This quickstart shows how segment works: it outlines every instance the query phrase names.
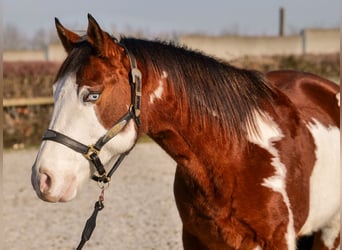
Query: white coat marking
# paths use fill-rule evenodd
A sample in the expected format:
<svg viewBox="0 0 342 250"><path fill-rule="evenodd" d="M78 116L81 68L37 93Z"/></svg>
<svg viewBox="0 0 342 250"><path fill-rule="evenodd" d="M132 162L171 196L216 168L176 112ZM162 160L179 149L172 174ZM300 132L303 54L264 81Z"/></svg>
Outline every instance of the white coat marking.
<svg viewBox="0 0 342 250"><path fill-rule="evenodd" d="M338 106L340 106L340 93L337 93L336 96L336 98L338 102Z"/></svg>
<svg viewBox="0 0 342 250"><path fill-rule="evenodd" d="M336 214L339 214L340 204L340 132L338 128L332 126L326 127L318 121L314 119L313 121L307 125L314 139L316 147L315 154L316 152L316 161L310 180L310 208L308 217L299 234L307 235L325 228L328 228L333 221Z"/></svg>
<svg viewBox="0 0 342 250"><path fill-rule="evenodd" d="M163 71L160 79L158 82L159 83L158 86L150 96L150 104L153 104L156 98L159 99L161 99L164 89L164 82L165 80L168 76L167 72Z"/></svg>
<svg viewBox="0 0 342 250"><path fill-rule="evenodd" d="M322 230L321 240L323 241L325 245L329 250L334 248L334 243L340 232L340 213L338 213L330 223L324 228Z"/></svg>
<svg viewBox="0 0 342 250"><path fill-rule="evenodd" d="M248 140L251 142L256 144L265 149L273 156L271 164L275 169L275 175L265 179L262 185L271 189L276 192L280 193L287 208L288 212L288 220L287 231L285 236L288 247L289 250L293 250L296 249L295 240L296 237L294 227L293 215L289 198L286 191L286 168L284 164L280 161L278 150L274 147L274 143L281 140L284 136L280 128L275 122L271 116L266 113L262 114L256 113L257 128L259 129L258 134L249 131Z"/></svg>

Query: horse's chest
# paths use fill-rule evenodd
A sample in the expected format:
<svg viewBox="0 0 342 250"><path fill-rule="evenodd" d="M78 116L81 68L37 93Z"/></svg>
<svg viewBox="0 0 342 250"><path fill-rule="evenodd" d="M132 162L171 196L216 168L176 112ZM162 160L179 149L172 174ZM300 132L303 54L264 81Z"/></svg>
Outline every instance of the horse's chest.
<svg viewBox="0 0 342 250"><path fill-rule="evenodd" d="M183 235L185 231L186 232L194 236L198 240L206 244L206 245L210 244L212 248L210 249L227 249L227 245L221 238L219 233L219 229L215 221L211 217L211 212L205 199L201 193L200 188L190 181L181 173L179 165L177 168L174 185L174 190L175 198L177 206L183 225Z"/></svg>
<svg viewBox="0 0 342 250"><path fill-rule="evenodd" d="M257 246L255 241L253 239L253 233L249 228L242 224L233 216L232 205L233 205L230 199L225 202L221 199L208 198L201 190L203 188L198 186L183 173L180 166L178 165L176 173L174 185L174 191L177 207L183 223L183 241L184 239L184 235L189 234L199 242L209 249L253 249ZM190 249L201 249L196 247Z"/></svg>

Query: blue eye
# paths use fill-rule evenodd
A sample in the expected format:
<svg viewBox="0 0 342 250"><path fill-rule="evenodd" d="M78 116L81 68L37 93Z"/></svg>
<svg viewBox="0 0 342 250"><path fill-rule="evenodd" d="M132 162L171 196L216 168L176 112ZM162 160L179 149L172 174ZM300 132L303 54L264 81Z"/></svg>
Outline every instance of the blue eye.
<svg viewBox="0 0 342 250"><path fill-rule="evenodd" d="M94 102L98 100L100 96L100 93L87 93L89 94L85 95L83 101L86 102Z"/></svg>

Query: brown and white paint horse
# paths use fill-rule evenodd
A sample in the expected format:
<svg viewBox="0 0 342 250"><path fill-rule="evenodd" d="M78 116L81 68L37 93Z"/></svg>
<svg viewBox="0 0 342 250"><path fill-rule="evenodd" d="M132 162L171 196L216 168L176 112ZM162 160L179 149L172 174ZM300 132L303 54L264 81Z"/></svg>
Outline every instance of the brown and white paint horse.
<svg viewBox="0 0 342 250"><path fill-rule="evenodd" d="M131 93L129 79L130 63L122 44L136 57L138 67L142 73L141 124L139 128L132 118L123 130L106 144L100 154L101 160L107 165L119 154L131 149L140 135L146 134L154 140L178 163L174 185L174 192L178 208L183 224L183 244L185 249L296 249L296 240L301 236L314 234L313 249L336 249L340 243L340 182L339 129L340 123L339 110L340 100L339 87L335 84L312 74L289 71L272 72L265 75L253 71L238 69L228 64L202 54L162 42L123 38L118 42L101 29L90 15L87 36L81 37L56 22L58 33L68 55L57 76L54 86L55 109L49 128L62 133L84 144L92 144L110 128L127 110L131 102ZM74 198L80 185L94 170L82 155L61 144L50 141L43 141L32 171L32 183L39 197L49 202L68 201Z"/></svg>

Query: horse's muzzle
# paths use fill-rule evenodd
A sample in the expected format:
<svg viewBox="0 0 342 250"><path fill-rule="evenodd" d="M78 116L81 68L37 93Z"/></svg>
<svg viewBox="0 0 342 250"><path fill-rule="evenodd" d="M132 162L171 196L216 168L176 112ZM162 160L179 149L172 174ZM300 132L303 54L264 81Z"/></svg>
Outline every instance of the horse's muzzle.
<svg viewBox="0 0 342 250"><path fill-rule="evenodd" d="M42 167L38 172L33 169L31 179L32 185L38 196L41 199L48 202L66 202L72 199L76 196L77 192L75 177L67 176L64 178L60 178L59 183L58 183L57 179L54 174L43 168Z"/></svg>

